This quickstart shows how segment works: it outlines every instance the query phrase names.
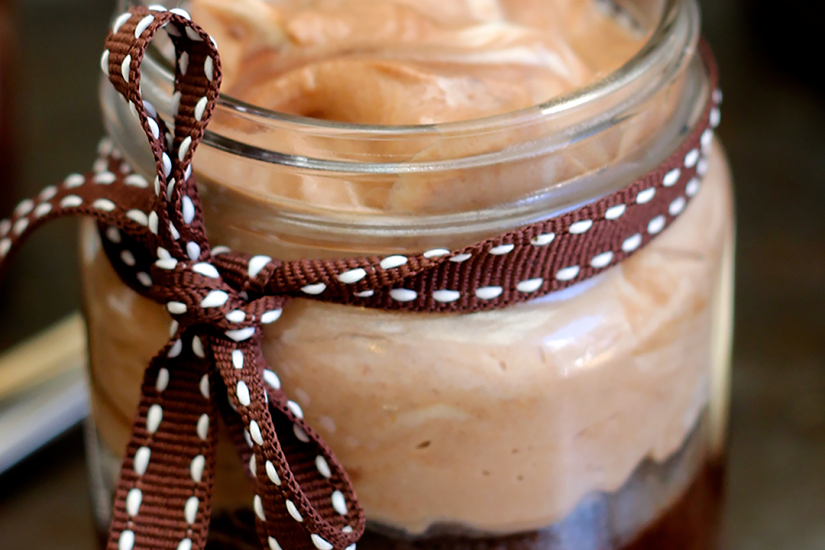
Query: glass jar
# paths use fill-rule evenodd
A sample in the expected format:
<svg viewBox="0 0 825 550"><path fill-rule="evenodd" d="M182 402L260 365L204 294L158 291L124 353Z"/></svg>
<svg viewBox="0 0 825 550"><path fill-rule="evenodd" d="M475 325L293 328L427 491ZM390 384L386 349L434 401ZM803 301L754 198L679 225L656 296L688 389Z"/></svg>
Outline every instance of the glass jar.
<svg viewBox="0 0 825 550"><path fill-rule="evenodd" d="M349 472L368 518L368 532L358 547L503 547L569 549L700 549L713 548L725 444L731 327L733 222L730 175L721 145L707 142L701 162L707 170L699 193L675 222L635 256L582 283L534 301L490 312L455 315L390 312L298 299L291 301L280 320L265 330L264 354L291 395ZM224 95L195 160L210 243L283 260L415 253L434 248L455 249L588 203L628 185L660 164L695 125L711 92L707 71L698 53L699 15L694 0L618 1L616 10L648 37L640 51L615 72L589 87L534 107L476 120L421 126L375 126L329 122L270 112ZM145 365L166 340L170 319L163 307L138 296L119 280L101 249L97 229L89 223L82 228L84 301L89 330L94 423L89 430L92 478L97 486L100 527L106 527L112 490L129 433ZM219 444L211 537L216 548L256 548L251 491L231 443ZM107 130L128 163L148 177L154 170L143 135L126 105L104 80L100 94ZM171 68L161 40L143 64L142 93L168 121L173 107Z"/></svg>

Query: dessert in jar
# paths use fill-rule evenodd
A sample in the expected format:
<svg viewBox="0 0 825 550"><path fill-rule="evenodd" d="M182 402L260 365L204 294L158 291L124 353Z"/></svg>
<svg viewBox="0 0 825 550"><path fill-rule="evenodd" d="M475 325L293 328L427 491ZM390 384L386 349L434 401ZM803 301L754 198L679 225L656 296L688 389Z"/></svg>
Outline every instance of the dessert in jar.
<svg viewBox="0 0 825 550"><path fill-rule="evenodd" d="M194 161L210 243L282 260L383 256L388 270L411 254L456 250L595 201L656 170L701 122L707 102L719 101L699 39L698 9L692 0L622 2L543 0L193 0L184 7L216 40L223 60L223 98ZM350 474L369 524L360 548L399 547L674 548L712 548L725 437L729 360L733 225L730 178L722 149L709 130L684 166L699 172L669 209L673 222L627 260L592 259L598 274L569 288L504 308L472 313L421 313L373 309L313 300L318 288L289 303L279 321L265 330L264 353L283 385ZM83 228L84 303L89 329L94 422L89 435L101 526L106 524L113 483L130 430L145 365L168 338L169 313L124 285L103 252L95 225ZM211 536L216 548L256 548L251 492L231 444L219 445ZM131 166L149 178L155 169L128 105L103 87L103 114L112 140ZM143 62L142 93L169 120L175 104L165 45L158 39L158 49ZM552 235L534 245L551 246Z"/></svg>

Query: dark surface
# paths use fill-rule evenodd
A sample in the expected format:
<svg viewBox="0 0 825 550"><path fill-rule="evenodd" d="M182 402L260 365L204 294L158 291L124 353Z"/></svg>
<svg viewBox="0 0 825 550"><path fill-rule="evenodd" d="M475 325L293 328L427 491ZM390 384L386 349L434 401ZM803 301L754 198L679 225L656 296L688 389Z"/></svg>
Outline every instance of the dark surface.
<svg viewBox="0 0 825 550"><path fill-rule="evenodd" d="M610 522L608 517L597 518L598 512L588 517L586 532L574 527L559 526L537 531L489 539L472 537L446 536L417 541L405 541L379 535L373 532L366 532L357 546L363 550L555 550L561 548L570 548L570 541L577 541L577 548L617 548L621 543L621 550L710 550L718 536L719 503L723 474L721 468L709 465L703 467L680 499L666 513L634 539L625 543L616 540L604 527L604 522ZM229 550L242 550L236 546Z"/></svg>
<svg viewBox="0 0 825 550"><path fill-rule="evenodd" d="M735 362L724 550L825 550L825 305L825 98L821 85L822 43L799 29L819 29L822 22L803 6L814 1L792 1L799 17L771 17L786 8L783 3L742 0L704 0L705 28L721 63L726 98L721 136L727 147L736 178L739 221ZM16 127L13 142L18 148L19 180L11 186L5 181L0 201L21 199L71 172L89 168L101 130L96 99L99 55L112 4L107 0L21 0L14 28L18 38ZM77 430L0 479L0 549L5 550L89 550L94 544L81 434ZM43 230L27 246L0 287L0 346L6 347L78 307L78 288L74 224L62 221ZM13 202L0 206L7 213Z"/></svg>
<svg viewBox="0 0 825 550"><path fill-rule="evenodd" d="M724 480L724 464L720 461L701 461L704 457L710 424L705 420L699 423L680 449L662 462L647 460L638 465L621 487L609 493L591 493L562 519L544 528L505 536L484 536L479 533L469 534L460 524L439 522L429 526L424 536L417 539L407 539L387 525L372 524L358 542L357 550L568 550L572 548L592 550L719 550L714 544L718 541ZM212 518L206 550L260 550L253 510L246 508L233 511L217 512ZM661 501L655 495L665 498L662 488L669 486L674 489L678 486L681 495L660 512ZM637 522L646 522L641 531L636 530ZM622 514L626 510L633 510L635 514Z"/></svg>

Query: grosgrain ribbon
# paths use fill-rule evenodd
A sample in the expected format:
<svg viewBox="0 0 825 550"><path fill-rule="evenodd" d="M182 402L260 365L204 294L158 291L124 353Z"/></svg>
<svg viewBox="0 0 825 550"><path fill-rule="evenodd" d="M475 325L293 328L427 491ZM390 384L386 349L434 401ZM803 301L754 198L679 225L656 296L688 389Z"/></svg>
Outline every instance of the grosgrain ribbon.
<svg viewBox="0 0 825 550"><path fill-rule="evenodd" d="M0 261L2 265L38 225L57 217L85 214L99 221L104 249L124 282L148 298L165 305L173 319L170 340L145 371L138 411L117 484L108 550L203 549L207 538L215 463L216 423L222 417L256 488L253 505L261 544L272 550L350 550L364 531L365 518L347 474L320 437L304 422L300 405L288 399L261 352L261 326L276 321L289 298L299 297L385 309L437 312L468 312L503 307L565 288L595 275L635 253L676 219L699 189L719 115L720 92L713 90L700 121L677 150L658 168L622 190L563 215L543 221L460 250L434 249L417 255L285 262L209 246L191 161L216 104L222 77L216 43L183 10L140 6L118 16L108 37L101 65L116 89L126 98L150 141L157 175L152 183L132 171L109 142L103 141L95 171L87 176L72 174L60 186L47 187L36 199L21 201L11 218L0 223ZM175 100L177 104L173 133L140 93L140 65L149 42L162 27L169 34L176 51ZM713 87L717 73L708 48L701 48Z"/></svg>

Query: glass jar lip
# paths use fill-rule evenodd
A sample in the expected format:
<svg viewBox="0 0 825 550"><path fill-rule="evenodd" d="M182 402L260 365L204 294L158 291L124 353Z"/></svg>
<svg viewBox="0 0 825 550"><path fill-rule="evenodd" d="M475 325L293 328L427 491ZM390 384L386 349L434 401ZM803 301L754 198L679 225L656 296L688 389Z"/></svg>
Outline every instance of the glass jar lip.
<svg viewBox="0 0 825 550"><path fill-rule="evenodd" d="M277 127L285 124L294 131L307 131L356 133L368 139L372 138L391 139L395 137L408 138L417 134L437 132L443 135L484 132L538 118L548 119L563 115L599 98L609 96L632 84L635 80L655 66L673 45L681 9L687 4L693 4L694 0L664 0L664 7L659 22L639 51L616 70L587 86L538 104L513 111L494 115L459 121L420 125L376 125L331 121L284 113L263 108L222 93L218 101L218 108L230 115L235 113L245 118L254 117L255 122L263 126ZM174 69L168 59L157 54L147 55L145 62L153 64L154 71L170 88L174 80ZM689 43L694 42L698 32L692 29L686 33ZM127 0L130 5L142 5L141 0Z"/></svg>
<svg viewBox="0 0 825 550"><path fill-rule="evenodd" d="M474 120L431 125L399 127L337 123L264 111L229 97L222 98L214 115L223 117L205 132L202 145L229 158L238 157L260 170L270 164L299 175L318 175L331 179L367 178L416 174L428 181L428 174L448 173L538 158L549 158L641 115L649 101L684 74L705 71L695 54L699 36L699 10L696 0L663 0L662 15L651 35L635 56L609 76L571 95L556 98L544 104L509 113ZM472 207L458 211L414 214L368 211L338 210L227 184L241 196L268 203L272 215L257 221L255 231L290 234L385 239L392 250L400 239L443 239L447 235L494 234L578 207L639 177L670 153L697 110L694 104L706 91L698 81L686 87L685 103L676 115L663 122L662 131L644 148L618 158L599 169L543 185L541 189L489 206ZM371 156L371 141L415 145L434 134L443 143L457 143L476 137L487 139L510 135L517 129L539 128L538 137L504 147L467 153L458 145L455 156L433 159L422 158ZM128 161L151 172L154 165L137 140L128 109L105 78L101 80L101 102L107 129ZM143 59L143 94L165 119L173 119L174 66L158 48ZM257 125L255 136L284 131L302 145L315 142L322 146L299 151L275 151L272 147L222 131L232 121ZM365 141L364 157L349 156L351 144ZM337 155L331 146L346 145L346 155ZM123 6L143 0L120 0Z"/></svg>

